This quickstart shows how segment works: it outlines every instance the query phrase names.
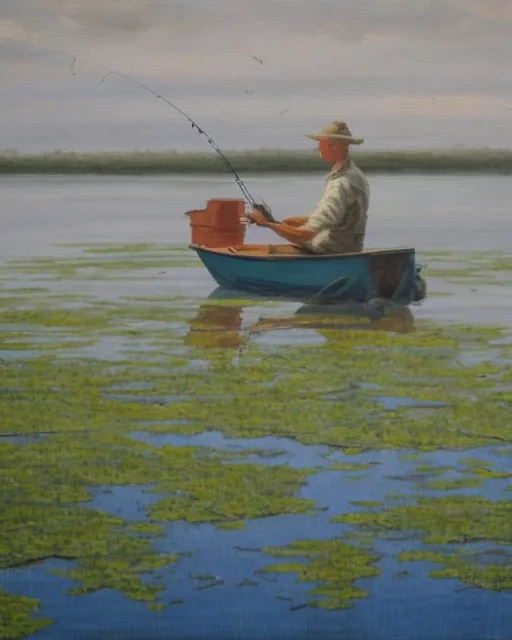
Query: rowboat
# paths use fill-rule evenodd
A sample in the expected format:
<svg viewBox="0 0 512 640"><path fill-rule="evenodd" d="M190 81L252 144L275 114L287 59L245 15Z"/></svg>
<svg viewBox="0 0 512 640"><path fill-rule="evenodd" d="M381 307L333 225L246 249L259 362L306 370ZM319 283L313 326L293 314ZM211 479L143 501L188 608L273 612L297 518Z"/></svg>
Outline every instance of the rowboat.
<svg viewBox="0 0 512 640"><path fill-rule="evenodd" d="M422 266L416 263L415 249L409 247L399 248L369 249L356 253L332 254L312 254L299 247L288 244L248 244L244 242L245 228L241 221L245 208L244 200L226 199L214 199L208 201L206 209L185 212L189 215L192 232L192 242L189 246L198 256L212 277L221 287L263 296L276 296L294 299L363 303L376 299L388 300L397 304L406 305L423 300L426 296L426 283L421 274Z"/></svg>

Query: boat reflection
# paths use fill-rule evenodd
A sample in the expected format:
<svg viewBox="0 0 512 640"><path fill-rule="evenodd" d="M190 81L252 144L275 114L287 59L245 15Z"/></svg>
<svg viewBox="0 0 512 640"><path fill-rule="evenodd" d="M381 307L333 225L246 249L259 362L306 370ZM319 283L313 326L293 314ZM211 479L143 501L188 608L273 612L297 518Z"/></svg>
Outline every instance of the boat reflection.
<svg viewBox="0 0 512 640"><path fill-rule="evenodd" d="M328 331L328 339L335 341L343 338L343 331L352 330L369 330L405 334L415 330L415 318L409 307L396 305L385 305L377 306L340 304L336 305L302 304L293 314L271 318L262 318L245 326L243 322L244 309L257 306L267 299L259 297L241 294L219 287L201 304L194 318L189 321L190 329L185 339L186 344L193 347L210 348L238 349L246 343L250 336L272 330L301 328L319 331Z"/></svg>

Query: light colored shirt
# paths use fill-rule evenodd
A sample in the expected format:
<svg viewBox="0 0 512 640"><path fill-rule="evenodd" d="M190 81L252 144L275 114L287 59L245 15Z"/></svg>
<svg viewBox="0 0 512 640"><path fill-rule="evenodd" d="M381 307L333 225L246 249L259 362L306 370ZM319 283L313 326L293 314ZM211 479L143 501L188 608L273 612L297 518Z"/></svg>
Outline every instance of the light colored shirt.
<svg viewBox="0 0 512 640"><path fill-rule="evenodd" d="M310 214L307 221L301 228L315 232L315 236L306 245L308 249L318 253L337 253L358 252L363 250L370 196L370 190L368 182L361 170L351 160L340 170L331 172L327 177L324 192L316 207Z"/></svg>

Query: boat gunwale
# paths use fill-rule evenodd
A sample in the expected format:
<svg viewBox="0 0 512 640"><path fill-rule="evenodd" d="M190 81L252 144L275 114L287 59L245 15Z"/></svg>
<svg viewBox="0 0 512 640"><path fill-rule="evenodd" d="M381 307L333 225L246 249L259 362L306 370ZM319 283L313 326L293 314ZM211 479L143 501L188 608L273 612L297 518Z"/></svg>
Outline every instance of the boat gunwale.
<svg viewBox="0 0 512 640"><path fill-rule="evenodd" d="M387 255L401 253L415 253L415 248L409 247L382 249L369 249L358 252L337 254L284 254L253 255L245 253L229 253L226 251L227 247L206 247L190 243L189 248L199 252L203 252L223 257L241 260L258 261L291 260L339 260L345 258L364 257L378 255ZM272 245L261 244L262 248L263 247Z"/></svg>

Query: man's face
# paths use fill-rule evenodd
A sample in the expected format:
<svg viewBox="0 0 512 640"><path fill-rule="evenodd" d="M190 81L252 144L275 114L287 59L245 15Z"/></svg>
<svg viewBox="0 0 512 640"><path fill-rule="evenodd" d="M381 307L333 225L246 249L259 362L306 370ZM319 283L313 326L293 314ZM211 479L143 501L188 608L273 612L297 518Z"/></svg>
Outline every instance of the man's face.
<svg viewBox="0 0 512 640"><path fill-rule="evenodd" d="M342 161L345 159L348 151L348 146L335 140L325 139L319 140L319 151L320 155L324 161L334 163Z"/></svg>

